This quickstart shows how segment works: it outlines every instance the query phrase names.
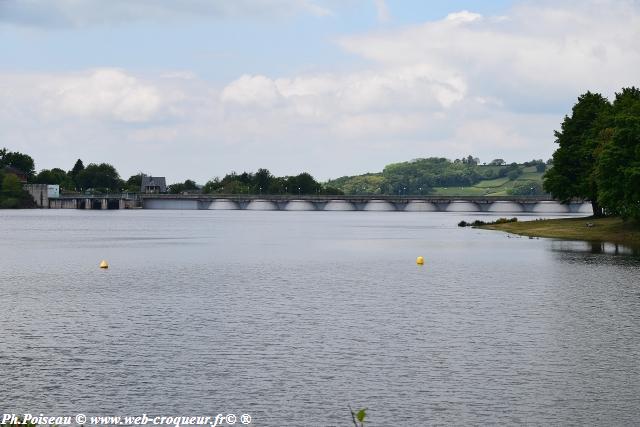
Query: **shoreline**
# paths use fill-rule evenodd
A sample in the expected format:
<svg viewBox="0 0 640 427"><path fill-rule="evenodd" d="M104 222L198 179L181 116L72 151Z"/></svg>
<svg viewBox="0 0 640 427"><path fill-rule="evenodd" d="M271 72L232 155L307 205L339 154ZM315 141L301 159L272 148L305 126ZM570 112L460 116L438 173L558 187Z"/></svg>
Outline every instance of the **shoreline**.
<svg viewBox="0 0 640 427"><path fill-rule="evenodd" d="M524 236L587 241L606 242L629 245L636 247L640 246L640 225L631 221L624 221L618 217L597 218L591 217L552 219L545 219L526 221L511 222L499 224L490 224L474 227L481 229L501 231Z"/></svg>

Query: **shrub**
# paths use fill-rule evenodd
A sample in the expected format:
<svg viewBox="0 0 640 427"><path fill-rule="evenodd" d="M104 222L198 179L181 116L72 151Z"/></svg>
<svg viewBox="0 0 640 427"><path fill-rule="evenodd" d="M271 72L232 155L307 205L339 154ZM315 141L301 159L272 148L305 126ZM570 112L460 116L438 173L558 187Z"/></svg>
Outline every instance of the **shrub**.
<svg viewBox="0 0 640 427"><path fill-rule="evenodd" d="M507 223L516 222L518 221L516 217L514 217L509 219L507 218L499 218L495 221L492 223L496 224L500 224Z"/></svg>
<svg viewBox="0 0 640 427"><path fill-rule="evenodd" d="M459 227L476 227L485 225L498 224L517 222L518 221L516 217L511 218L499 218L492 222L487 222L480 220L474 220L473 222L461 221L458 224Z"/></svg>

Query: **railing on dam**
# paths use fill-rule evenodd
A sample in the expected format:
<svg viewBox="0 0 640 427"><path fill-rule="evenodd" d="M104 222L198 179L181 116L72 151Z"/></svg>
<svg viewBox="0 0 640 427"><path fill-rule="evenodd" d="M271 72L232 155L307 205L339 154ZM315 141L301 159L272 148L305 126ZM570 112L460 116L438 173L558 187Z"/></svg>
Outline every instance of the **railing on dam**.
<svg viewBox="0 0 640 427"><path fill-rule="evenodd" d="M274 195L270 194L262 195L252 194L248 195L236 194L140 194L139 197L144 200L148 199L169 200L217 200L222 199L239 201L250 200L289 201L302 200L318 202L323 201L340 200L354 202L366 202L374 200L381 200L393 202L405 202L417 200L434 202L465 201L479 203L492 203L498 201L507 201L521 203L536 203L542 201L556 201L551 196L547 195L525 196L452 196L430 195L294 195L290 194L282 195Z"/></svg>
<svg viewBox="0 0 640 427"><path fill-rule="evenodd" d="M57 198L48 199L46 207L62 209L97 209L102 210L139 208L154 209L205 210L235 210L328 211L395 211L418 212L493 212L516 213L521 212L544 213L592 213L589 205L583 201L576 200L564 205L547 196L462 196L416 195L271 195L175 194L155 194L119 193L117 194L65 194Z"/></svg>
<svg viewBox="0 0 640 427"><path fill-rule="evenodd" d="M134 193L129 192L125 193L116 193L94 194L70 193L65 193L61 194L56 198L61 199L111 199L134 200L139 200L141 195L138 193Z"/></svg>
<svg viewBox="0 0 640 427"><path fill-rule="evenodd" d="M356 195L233 195L189 194L180 195L166 194L140 194L143 209L179 209L276 210L307 210L326 211L343 210L368 211L372 210L383 211L428 211L487 212L529 212L588 213L588 206L582 201L576 201L566 204L561 204L548 196L450 196Z"/></svg>

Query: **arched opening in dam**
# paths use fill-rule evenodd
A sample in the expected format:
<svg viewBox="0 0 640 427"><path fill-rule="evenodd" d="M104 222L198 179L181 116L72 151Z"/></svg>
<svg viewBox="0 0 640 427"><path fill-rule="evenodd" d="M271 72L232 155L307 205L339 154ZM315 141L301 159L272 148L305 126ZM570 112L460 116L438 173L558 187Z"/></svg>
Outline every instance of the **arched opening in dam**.
<svg viewBox="0 0 640 427"><path fill-rule="evenodd" d="M593 215L593 208L591 204L592 203L585 203L587 202L580 204L575 211L577 213Z"/></svg>
<svg viewBox="0 0 640 427"><path fill-rule="evenodd" d="M446 212L477 212L480 210L476 204L471 202L461 201L451 201L446 208Z"/></svg>
<svg viewBox="0 0 640 427"><path fill-rule="evenodd" d="M533 209L533 213L569 213L570 211L569 206L555 201L539 201Z"/></svg>
<svg viewBox="0 0 640 427"><path fill-rule="evenodd" d="M382 200L372 200L367 202L363 210L366 211L396 211L396 207L392 204L386 201Z"/></svg>
<svg viewBox="0 0 640 427"><path fill-rule="evenodd" d="M409 201L405 207L404 211L415 212L433 212L438 210L436 206L433 203L424 201Z"/></svg>
<svg viewBox="0 0 640 427"><path fill-rule="evenodd" d="M487 212L504 213L520 213L524 211L523 207L518 203L507 201L498 201L491 203Z"/></svg>
<svg viewBox="0 0 640 427"><path fill-rule="evenodd" d="M291 200L285 206L284 210L289 211L315 211L316 209L315 205L312 202L304 200Z"/></svg>
<svg viewBox="0 0 640 427"><path fill-rule="evenodd" d="M208 209L213 210L237 210L239 209L239 205L234 201L226 199L219 199L212 201L208 208Z"/></svg>
<svg viewBox="0 0 640 427"><path fill-rule="evenodd" d="M198 210L198 200L188 200L166 199L145 199L143 202L143 207L146 209L160 209L193 210Z"/></svg>
<svg viewBox="0 0 640 427"><path fill-rule="evenodd" d="M355 211L355 206L351 202L343 200L330 200L325 206L323 210L326 211Z"/></svg>
<svg viewBox="0 0 640 427"><path fill-rule="evenodd" d="M265 211L278 210L278 207L275 202L270 201L266 200L253 200L247 205L246 209L249 210L261 210Z"/></svg>

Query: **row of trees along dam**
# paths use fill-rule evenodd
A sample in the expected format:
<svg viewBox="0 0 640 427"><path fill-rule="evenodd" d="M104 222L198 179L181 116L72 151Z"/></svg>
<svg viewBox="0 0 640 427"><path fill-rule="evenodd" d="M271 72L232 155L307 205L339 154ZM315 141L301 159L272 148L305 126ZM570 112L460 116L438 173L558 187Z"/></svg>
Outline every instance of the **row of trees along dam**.
<svg viewBox="0 0 640 427"><path fill-rule="evenodd" d="M308 173L304 172L294 176L275 177L268 169L260 169L256 172L229 173L222 178L215 177L201 186L191 179L166 186L165 192L172 194L255 194L328 195L450 195L542 195L542 175L550 165L550 161L534 160L520 164L514 163L508 164L502 159L495 159L488 163L481 163L478 158L468 156L454 161L444 158L426 158L388 165L382 172L344 177L322 183ZM12 192L19 191L20 183L60 185L62 194L98 194L128 192L140 193L144 174L140 173L123 180L114 166L107 163L91 163L86 166L79 158L70 170L66 171L61 168L43 169L36 173L34 160L28 155L3 149L0 153L0 166L14 170L26 171L15 176L11 174L6 189L10 188L11 182L15 181ZM26 205L13 203L10 207L23 207Z"/></svg>

